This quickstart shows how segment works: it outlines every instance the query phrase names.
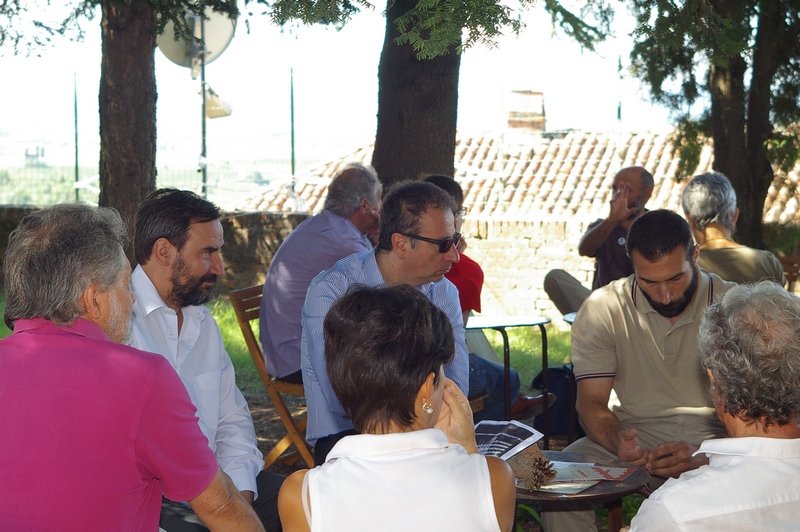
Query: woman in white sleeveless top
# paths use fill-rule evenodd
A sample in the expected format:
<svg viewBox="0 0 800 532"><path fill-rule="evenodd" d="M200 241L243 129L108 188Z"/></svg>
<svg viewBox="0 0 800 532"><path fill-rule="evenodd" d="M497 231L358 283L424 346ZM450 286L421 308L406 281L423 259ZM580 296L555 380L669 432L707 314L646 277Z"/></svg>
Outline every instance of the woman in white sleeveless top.
<svg viewBox="0 0 800 532"><path fill-rule="evenodd" d="M285 482L279 495L279 509L284 531L421 531L511 531L515 504L514 477L507 463L497 458L480 456L477 451L469 402L450 379L444 377L442 366L452 359L454 351L453 332L447 316L415 288L403 285L386 288L359 287L347 293L330 309L324 323L327 372L334 391L360 434L345 437L335 444L322 466L294 473Z"/></svg>

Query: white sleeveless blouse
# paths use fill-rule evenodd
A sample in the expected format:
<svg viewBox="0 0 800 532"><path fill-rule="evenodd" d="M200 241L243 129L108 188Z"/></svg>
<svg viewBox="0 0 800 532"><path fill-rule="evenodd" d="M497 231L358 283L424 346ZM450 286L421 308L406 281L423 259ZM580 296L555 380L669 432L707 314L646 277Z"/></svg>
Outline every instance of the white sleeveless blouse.
<svg viewBox="0 0 800 532"><path fill-rule="evenodd" d="M312 532L360 531L437 532L461 532L472 531L499 532L492 494L489 472L485 457L477 454L469 455L462 446L449 443L444 433L437 428L418 431L381 435L353 435L341 439L329 453L326 463L309 471L303 480L302 500Z"/></svg>

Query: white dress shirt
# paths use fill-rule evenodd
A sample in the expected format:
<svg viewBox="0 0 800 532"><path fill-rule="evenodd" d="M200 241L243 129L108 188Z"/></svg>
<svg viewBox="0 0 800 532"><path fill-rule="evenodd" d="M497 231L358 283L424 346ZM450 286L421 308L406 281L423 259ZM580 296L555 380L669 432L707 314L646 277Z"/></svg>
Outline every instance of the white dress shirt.
<svg viewBox="0 0 800 532"><path fill-rule="evenodd" d="M678 531L794 531L800 527L800 439L784 439L757 437L716 439L704 441L695 455L706 454L710 460L709 464L683 474L677 479L670 479L645 500L631 525L631 532Z"/></svg>
<svg viewBox="0 0 800 532"><path fill-rule="evenodd" d="M196 407L201 430L206 435L223 471L228 474L239 491L249 490L257 495L256 477L264 465L262 453L258 449L254 426L246 401L236 385L234 367L225 349L220 331L210 311L204 306L183 307L183 323L179 334L177 314L164 303L153 284L141 266L136 266L131 278L131 289L136 298L133 308L131 321L132 337L131 345L139 349L160 354L167 359L185 384L191 400Z"/></svg>

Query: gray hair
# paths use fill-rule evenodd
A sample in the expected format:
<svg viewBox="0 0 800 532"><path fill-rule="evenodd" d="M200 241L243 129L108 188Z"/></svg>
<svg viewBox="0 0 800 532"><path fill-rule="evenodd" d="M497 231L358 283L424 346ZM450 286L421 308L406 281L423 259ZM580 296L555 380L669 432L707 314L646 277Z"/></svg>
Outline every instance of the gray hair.
<svg viewBox="0 0 800 532"><path fill-rule="evenodd" d="M383 188L374 169L357 163L350 163L334 177L329 186L324 208L344 218L349 218L358 211L362 197L366 198L373 206L377 201L377 193Z"/></svg>
<svg viewBox="0 0 800 532"><path fill-rule="evenodd" d="M718 223L730 231L734 229L737 200L736 192L726 176L718 172L708 172L694 177L685 187L682 193L681 203L686 216L690 218L700 230L704 230L709 224Z"/></svg>
<svg viewBox="0 0 800 532"><path fill-rule="evenodd" d="M698 340L701 363L713 374L712 398L716 404L721 404L726 412L748 422L763 421L765 425L785 425L799 420L800 408L800 299L769 280L755 284L736 286L726 293L722 299L706 310L701 323Z"/></svg>
<svg viewBox="0 0 800 532"><path fill-rule="evenodd" d="M12 328L15 320L29 318L44 318L60 326L69 326L86 310L81 306L80 298L88 287L95 283L103 292L110 291L119 281L127 264L123 249L127 239L126 227L117 211L109 208L97 208L82 204L61 204L37 211L26 216L11 234L4 261L5 286L7 301L4 315L6 324Z"/></svg>

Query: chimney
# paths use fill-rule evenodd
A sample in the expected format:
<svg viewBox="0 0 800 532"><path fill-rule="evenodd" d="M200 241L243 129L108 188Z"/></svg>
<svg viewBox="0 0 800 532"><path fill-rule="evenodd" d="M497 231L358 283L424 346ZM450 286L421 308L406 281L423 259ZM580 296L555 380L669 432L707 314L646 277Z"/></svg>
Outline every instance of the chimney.
<svg viewBox="0 0 800 532"><path fill-rule="evenodd" d="M537 92L529 90L512 91L509 103L508 128L514 130L522 130L526 132L544 132L546 119L545 115L544 96L542 92Z"/></svg>

